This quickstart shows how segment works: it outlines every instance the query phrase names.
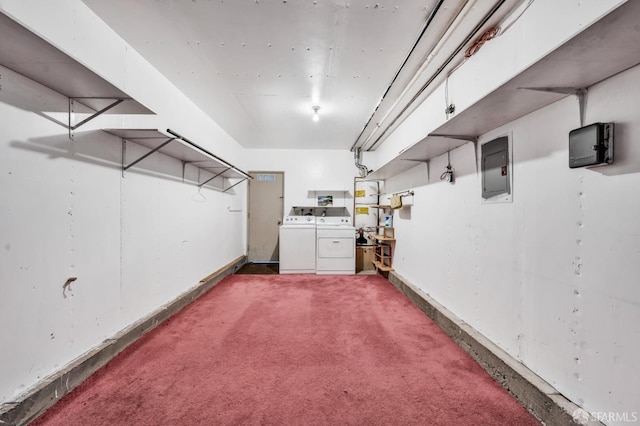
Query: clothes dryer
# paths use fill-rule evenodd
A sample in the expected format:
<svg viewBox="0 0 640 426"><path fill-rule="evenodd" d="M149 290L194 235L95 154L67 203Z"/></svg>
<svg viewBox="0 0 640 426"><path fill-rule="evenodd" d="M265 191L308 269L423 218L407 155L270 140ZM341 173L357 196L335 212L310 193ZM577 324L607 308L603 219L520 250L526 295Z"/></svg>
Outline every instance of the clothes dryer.
<svg viewBox="0 0 640 426"><path fill-rule="evenodd" d="M316 257L316 274L355 274L355 261L356 229L352 225L352 221L350 216L338 216L334 217L318 217L316 232L317 236Z"/></svg>

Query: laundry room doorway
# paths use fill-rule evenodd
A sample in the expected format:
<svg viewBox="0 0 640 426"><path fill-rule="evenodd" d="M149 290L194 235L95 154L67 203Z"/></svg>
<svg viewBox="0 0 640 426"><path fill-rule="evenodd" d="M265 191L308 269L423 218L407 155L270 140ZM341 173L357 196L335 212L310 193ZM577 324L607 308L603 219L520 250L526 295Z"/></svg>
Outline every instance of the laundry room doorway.
<svg viewBox="0 0 640 426"><path fill-rule="evenodd" d="M248 218L248 241L247 256L249 262L260 263L270 263L279 261L279 248L278 244L279 234L279 227L282 223L284 204L284 172L264 172L248 172L254 178L249 181Z"/></svg>

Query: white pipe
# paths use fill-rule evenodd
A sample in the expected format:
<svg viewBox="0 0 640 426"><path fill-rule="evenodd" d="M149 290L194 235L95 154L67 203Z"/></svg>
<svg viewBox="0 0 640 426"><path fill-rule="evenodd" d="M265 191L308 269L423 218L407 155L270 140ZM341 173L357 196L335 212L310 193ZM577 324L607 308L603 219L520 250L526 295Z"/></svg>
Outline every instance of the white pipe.
<svg viewBox="0 0 640 426"><path fill-rule="evenodd" d="M425 60L420 67L414 74L410 81L405 86L403 90L393 103L392 105L378 122L373 130L361 145L361 149L366 149L366 146L369 142L375 133L380 127L380 123L384 122L388 117L418 78L437 55L453 33L468 14L473 6L474 6L477 0L468 0L465 4L463 8L448 28L445 33L427 56Z"/></svg>
<svg viewBox="0 0 640 426"><path fill-rule="evenodd" d="M513 7L509 12L507 16L497 25L497 31L496 37L497 37L505 33L524 13L527 9L535 0L522 0L518 5Z"/></svg>
<svg viewBox="0 0 640 426"><path fill-rule="evenodd" d="M358 169L359 169L360 175L363 178L367 176L370 172L368 168L364 165L361 162L361 149L357 147L354 150L354 154L355 164Z"/></svg>

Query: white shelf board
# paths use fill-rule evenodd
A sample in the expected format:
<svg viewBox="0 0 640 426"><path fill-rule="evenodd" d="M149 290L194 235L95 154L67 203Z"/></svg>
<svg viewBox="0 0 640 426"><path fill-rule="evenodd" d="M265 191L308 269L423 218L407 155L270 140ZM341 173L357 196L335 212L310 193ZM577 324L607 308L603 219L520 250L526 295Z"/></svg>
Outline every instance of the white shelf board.
<svg viewBox="0 0 640 426"><path fill-rule="evenodd" d="M634 66L640 64L640 31L636 30L640 11L640 1L628 1L522 72L468 108L462 111L367 177L367 180L384 180L416 166L419 161L424 162L465 144L467 140L440 137L434 135L461 135L476 137L562 99L569 94L529 89L587 88Z"/></svg>
<svg viewBox="0 0 640 426"><path fill-rule="evenodd" d="M109 111L109 113L128 114L153 114L153 112L107 81L77 61L4 14L0 12L0 65L39 83L67 97L72 98L96 111L102 109L108 104L110 99L127 99Z"/></svg>

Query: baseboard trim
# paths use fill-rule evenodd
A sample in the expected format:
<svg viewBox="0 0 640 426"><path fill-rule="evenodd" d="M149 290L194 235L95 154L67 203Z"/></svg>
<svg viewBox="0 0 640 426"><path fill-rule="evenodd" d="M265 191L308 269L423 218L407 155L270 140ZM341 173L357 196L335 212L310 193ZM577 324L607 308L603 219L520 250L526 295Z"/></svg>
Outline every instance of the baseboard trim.
<svg viewBox="0 0 640 426"><path fill-rule="evenodd" d="M580 408L561 394L552 386L481 334L396 272L390 272L388 279L396 287L430 318L450 337L473 358L495 379L506 389L519 400L522 405L544 424L559 425L601 425L600 422L577 423L571 415Z"/></svg>
<svg viewBox="0 0 640 426"><path fill-rule="evenodd" d="M246 256L241 256L210 275L202 279L197 286L184 293L172 301L162 306L152 313L126 328L75 360L56 373L44 379L31 389L14 401L3 403L0 407L0 424L15 426L27 424L52 406L61 398L72 390L135 341L184 308L214 286L225 277L235 272L247 262Z"/></svg>

